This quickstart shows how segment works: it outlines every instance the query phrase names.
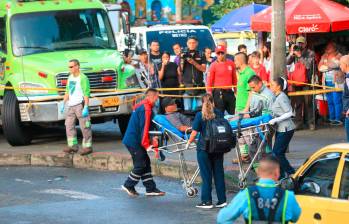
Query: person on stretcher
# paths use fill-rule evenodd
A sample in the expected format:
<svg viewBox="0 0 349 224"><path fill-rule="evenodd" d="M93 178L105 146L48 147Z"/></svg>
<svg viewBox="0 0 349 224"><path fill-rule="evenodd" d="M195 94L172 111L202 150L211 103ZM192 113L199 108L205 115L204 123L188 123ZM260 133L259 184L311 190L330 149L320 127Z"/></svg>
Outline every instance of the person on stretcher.
<svg viewBox="0 0 349 224"><path fill-rule="evenodd" d="M275 97L271 90L265 86L260 77L255 75L248 80L248 84L251 90L247 104L244 110L245 113L244 118L248 118L261 116L271 114L271 106ZM244 138L240 138L239 141L242 160L247 163L251 161L250 153L252 153L256 150L256 146L249 137ZM267 140L267 144L266 151L267 153L271 152L271 143L273 133L270 133L266 136ZM267 115L262 119L267 119L268 117ZM234 159L232 163L236 162ZM252 152L249 151L252 150Z"/></svg>
<svg viewBox="0 0 349 224"><path fill-rule="evenodd" d="M182 132L184 132L191 128L192 124L192 122L190 118L178 112L177 103L176 105L175 99L168 97L167 97L162 100L162 106L165 112L166 119L177 129Z"/></svg>

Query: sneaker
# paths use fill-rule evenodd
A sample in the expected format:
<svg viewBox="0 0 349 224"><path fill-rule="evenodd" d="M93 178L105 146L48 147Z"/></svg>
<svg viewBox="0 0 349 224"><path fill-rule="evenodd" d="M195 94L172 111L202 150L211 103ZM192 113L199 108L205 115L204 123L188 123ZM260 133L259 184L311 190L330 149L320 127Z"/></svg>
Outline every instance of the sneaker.
<svg viewBox="0 0 349 224"><path fill-rule="evenodd" d="M339 126L343 124L341 121L332 121L330 124L334 126Z"/></svg>
<svg viewBox="0 0 349 224"><path fill-rule="evenodd" d="M147 196L164 196L166 193L162 191L158 190L160 189L155 188L155 189L151 191L148 191L144 194Z"/></svg>
<svg viewBox="0 0 349 224"><path fill-rule="evenodd" d="M201 202L200 204L196 205L197 208L212 209L213 207L213 206L212 202Z"/></svg>
<svg viewBox="0 0 349 224"><path fill-rule="evenodd" d="M80 155L82 156L87 155L93 152L92 148L84 148L80 151Z"/></svg>
<svg viewBox="0 0 349 224"><path fill-rule="evenodd" d="M222 208L226 206L227 206L227 202L216 202L218 203L214 206L217 208Z"/></svg>
<svg viewBox="0 0 349 224"><path fill-rule="evenodd" d="M67 154L76 153L78 152L78 147L76 146L72 146L74 147L67 147L64 149L63 150L64 153L69 153Z"/></svg>
<svg viewBox="0 0 349 224"><path fill-rule="evenodd" d="M128 195L134 197L139 196L139 194L135 189L134 187L127 187L123 185L120 187L125 191L126 191Z"/></svg>

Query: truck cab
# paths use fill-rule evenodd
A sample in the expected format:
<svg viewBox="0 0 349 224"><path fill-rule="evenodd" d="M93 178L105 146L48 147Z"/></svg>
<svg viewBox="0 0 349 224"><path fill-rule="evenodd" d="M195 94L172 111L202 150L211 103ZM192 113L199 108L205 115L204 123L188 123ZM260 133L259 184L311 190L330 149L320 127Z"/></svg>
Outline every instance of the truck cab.
<svg viewBox="0 0 349 224"><path fill-rule="evenodd" d="M132 102L140 92L134 91L121 92L120 90L128 88L139 89L139 84L132 66L125 65L122 57L118 51L106 8L99 0L63 1L11 1L0 0L0 90L1 124L7 141L13 146L30 144L32 138L30 128L34 124L47 124L59 122L64 120L64 115L59 111L69 74L67 64L70 59L79 59L81 70L89 79L92 93L89 106L92 122L102 122L118 118L121 131L125 131L129 116L132 111Z"/></svg>

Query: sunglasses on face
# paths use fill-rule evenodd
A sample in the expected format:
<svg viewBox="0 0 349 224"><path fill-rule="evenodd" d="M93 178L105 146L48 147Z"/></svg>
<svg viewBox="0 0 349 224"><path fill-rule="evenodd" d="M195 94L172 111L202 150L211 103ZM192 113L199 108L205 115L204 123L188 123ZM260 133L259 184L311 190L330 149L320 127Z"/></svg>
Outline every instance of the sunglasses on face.
<svg viewBox="0 0 349 224"><path fill-rule="evenodd" d="M218 52L217 55L224 55L226 53L222 52Z"/></svg>

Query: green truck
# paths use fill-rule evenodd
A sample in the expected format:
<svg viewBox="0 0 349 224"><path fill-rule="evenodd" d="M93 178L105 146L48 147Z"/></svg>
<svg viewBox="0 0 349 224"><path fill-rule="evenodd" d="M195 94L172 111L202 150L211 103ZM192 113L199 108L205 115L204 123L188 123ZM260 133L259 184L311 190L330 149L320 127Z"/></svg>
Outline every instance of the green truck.
<svg viewBox="0 0 349 224"><path fill-rule="evenodd" d="M117 49L116 43L105 6L99 0L74 0L28 1L0 0L0 92L1 124L5 137L9 143L14 146L31 144L33 126L62 123L64 116L59 109L67 82L68 74L68 60L77 59L81 62L81 70L89 79L92 93L89 108L93 124L117 119L121 132L125 131L135 98L139 93L139 84L133 66L124 64L123 59ZM127 89L133 88L134 91L121 92L116 90ZM123 24L128 24L124 20ZM123 16L119 18L127 18Z"/></svg>

